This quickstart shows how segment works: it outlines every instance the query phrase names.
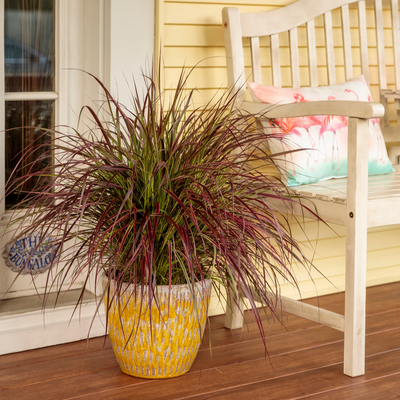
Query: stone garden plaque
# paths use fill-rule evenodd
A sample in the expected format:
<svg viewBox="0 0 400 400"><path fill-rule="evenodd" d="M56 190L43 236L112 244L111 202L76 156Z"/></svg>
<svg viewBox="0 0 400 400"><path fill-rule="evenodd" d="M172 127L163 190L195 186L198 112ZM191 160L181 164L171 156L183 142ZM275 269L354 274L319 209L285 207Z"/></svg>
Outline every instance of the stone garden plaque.
<svg viewBox="0 0 400 400"><path fill-rule="evenodd" d="M46 238L40 243L41 236L38 234L31 234L33 235L22 237L8 243L2 255L6 264L10 269L23 275L28 274L44 273L50 266L52 260L57 261L59 254L53 246L54 240L51 238Z"/></svg>

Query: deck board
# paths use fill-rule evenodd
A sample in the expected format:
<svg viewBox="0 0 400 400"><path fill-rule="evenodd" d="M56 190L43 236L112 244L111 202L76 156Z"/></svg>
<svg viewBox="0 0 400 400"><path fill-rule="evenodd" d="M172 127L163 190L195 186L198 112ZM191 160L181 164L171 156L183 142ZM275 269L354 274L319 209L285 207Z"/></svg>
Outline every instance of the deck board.
<svg viewBox="0 0 400 400"><path fill-rule="evenodd" d="M243 332L236 331L232 333L223 327L224 316L210 317L210 330L206 332L201 349L189 373L178 378L163 380L147 380L128 376L119 371L109 341L101 338L19 353L0 356L0 396L1 400L22 399L58 400L75 399L91 400L136 398L141 399L216 399L220 398L239 399L339 399L399 399L400 393L400 282L367 288L367 305L366 372L364 377L350 378L342 374L343 346L343 333L292 315L288 316L286 329L277 323L265 324L270 359L266 358L256 325L249 316ZM335 312L343 312L343 294L340 293L307 300L310 304L319 305ZM209 349L209 334L211 335L212 358Z"/></svg>

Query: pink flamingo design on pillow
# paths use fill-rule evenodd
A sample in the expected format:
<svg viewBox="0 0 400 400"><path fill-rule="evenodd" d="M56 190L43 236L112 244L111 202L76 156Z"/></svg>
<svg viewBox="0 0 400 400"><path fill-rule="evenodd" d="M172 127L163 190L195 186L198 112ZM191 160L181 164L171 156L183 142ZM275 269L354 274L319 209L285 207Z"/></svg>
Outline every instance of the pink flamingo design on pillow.
<svg viewBox="0 0 400 400"><path fill-rule="evenodd" d="M324 162L327 162L328 156L327 154L326 143L324 136L325 131L331 131L334 135L334 139L332 143L332 154L331 159L333 160L334 153L335 149L335 140L336 142L336 146L338 157L338 166L339 164L339 160L340 156L339 151L339 145L336 130L342 128L343 121L339 120L339 121L335 120L335 116L321 116L321 127L319 133L319 137L318 148L320 151L320 143L322 138L324 145L324 153L325 157ZM326 100L336 100L335 96L330 95ZM319 158L319 153L318 152L317 163Z"/></svg>
<svg viewBox="0 0 400 400"><path fill-rule="evenodd" d="M385 162L385 155L383 150L385 145L383 141L382 137L380 134L380 123L378 118L372 118L374 119L370 119L369 125L370 127L370 131L375 138L376 139L377 147L376 157L374 161L375 163L378 161L378 157L381 162ZM349 89L345 89L345 92L349 93L353 93L356 97L359 101L359 97L357 93L353 90ZM370 103L371 102L373 101L372 97L368 94L367 99Z"/></svg>
<svg viewBox="0 0 400 400"><path fill-rule="evenodd" d="M295 129L290 117L277 120L273 119L272 122L270 120L270 127L277 126L280 128L280 132L276 132L276 138L280 141L282 148L282 152L289 152L290 157L293 170L292 176L295 176L297 174L295 165L292 152L290 152L291 148L288 144L285 143L285 138L288 134L293 133L297 135L297 136L301 136L299 132ZM288 155L284 154L284 161L285 171L289 172L288 171L287 164L287 156Z"/></svg>
<svg viewBox="0 0 400 400"><path fill-rule="evenodd" d="M331 159L333 160L335 150L335 146L336 147L337 159L337 170L339 170L340 160L339 143L338 134L342 128L347 128L348 122L346 117L340 116L323 116L322 123L320 131L320 136L324 137L323 136L326 131L331 131L334 135L334 139L332 143L332 154ZM335 145L336 141L336 146Z"/></svg>
<svg viewBox="0 0 400 400"><path fill-rule="evenodd" d="M344 91L348 93L353 93L356 97L357 101L359 101L359 97L358 95L354 90L350 89L345 89Z"/></svg>
<svg viewBox="0 0 400 400"><path fill-rule="evenodd" d="M314 150L316 144L310 132L310 128L321 125L321 122L319 118L315 116L309 116L311 117L292 118L294 127L304 128L306 131L310 141L313 150ZM308 102L308 100L305 100L304 96L296 92L293 96L296 103L301 102ZM307 160L307 166L309 166L310 158L313 158L314 162L312 172L315 168L315 161L313 157L313 152L309 156ZM301 137L301 133L296 129L292 129L293 132L296 132L297 135Z"/></svg>
<svg viewBox="0 0 400 400"><path fill-rule="evenodd" d="M309 117L303 117L285 118L280 121L279 127L287 134L294 134L301 138L303 134L297 128L302 128L306 130L310 142L313 150L316 144L310 132L310 128L316 126L321 126L321 120L314 116ZM296 101L294 102L307 102L301 94L296 93L293 96ZM294 172L291 176L296 176L296 170L292 154L290 153L291 158ZM307 167L312 157L312 154L310 154L307 160ZM283 140L286 135L284 134L281 140L282 146L284 150ZM315 161L312 169L313 171L315 167ZM286 145L288 151L290 147ZM286 165L286 156L285 158L285 167Z"/></svg>
<svg viewBox="0 0 400 400"><path fill-rule="evenodd" d="M297 93L296 92L293 96L296 101L295 100L296 104L298 102L307 102L301 94Z"/></svg>

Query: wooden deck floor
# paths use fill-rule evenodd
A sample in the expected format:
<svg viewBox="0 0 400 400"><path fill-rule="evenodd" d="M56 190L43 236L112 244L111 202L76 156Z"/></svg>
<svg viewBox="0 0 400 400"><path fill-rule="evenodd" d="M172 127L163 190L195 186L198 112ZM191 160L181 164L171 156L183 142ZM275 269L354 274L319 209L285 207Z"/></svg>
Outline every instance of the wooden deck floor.
<svg viewBox="0 0 400 400"><path fill-rule="evenodd" d="M265 325L268 332L267 340L270 359L265 358L263 348L255 323L250 321L243 333L237 332L232 333L223 327L223 316L212 317L210 321L212 348L212 360L209 349L209 334L205 335L203 348L196 359L192 368L186 375L172 379L155 381L130 377L120 372L108 340L100 338L90 340L87 349L85 341L8 355L0 357L0 400L23 400L27 399L44 400L71 399L93 400L144 399L276 399L361 399L365 400L374 399L385 400L400 399L400 282L369 288L367 294L367 304L366 375L361 377L350 378L342 374L343 333L294 316L288 316L287 330L277 324ZM335 312L344 312L343 293L319 298L320 305ZM309 303L317 304L313 298Z"/></svg>

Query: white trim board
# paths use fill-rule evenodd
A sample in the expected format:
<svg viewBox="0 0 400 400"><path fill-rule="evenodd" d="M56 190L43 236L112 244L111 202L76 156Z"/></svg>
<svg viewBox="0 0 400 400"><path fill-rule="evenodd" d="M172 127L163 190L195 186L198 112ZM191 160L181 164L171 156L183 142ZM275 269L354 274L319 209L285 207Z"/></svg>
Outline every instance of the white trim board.
<svg viewBox="0 0 400 400"><path fill-rule="evenodd" d="M101 303L99 310L99 315L93 320L97 307L96 301L92 301L78 309L75 316L71 317L75 306L60 307L52 310L48 310L44 313L41 311L36 311L11 315L0 316L0 355L28 350L71 342L104 335L105 331L105 319L104 308Z"/></svg>

